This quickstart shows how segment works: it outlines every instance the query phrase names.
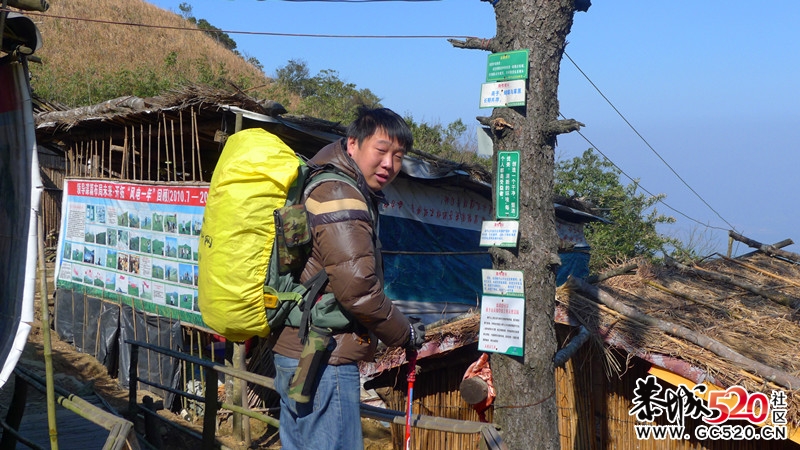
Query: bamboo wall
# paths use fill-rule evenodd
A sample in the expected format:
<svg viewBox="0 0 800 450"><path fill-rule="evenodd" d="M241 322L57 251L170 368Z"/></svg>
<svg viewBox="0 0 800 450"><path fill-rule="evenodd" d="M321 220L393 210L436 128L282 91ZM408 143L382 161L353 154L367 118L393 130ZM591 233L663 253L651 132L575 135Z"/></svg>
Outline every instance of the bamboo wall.
<svg viewBox="0 0 800 450"><path fill-rule="evenodd" d="M800 449L800 445L790 441L757 441L709 440L701 442L693 438L689 440L637 440L634 425L638 423L635 417L629 415L637 380L646 377L649 363L634 357L627 364L624 354L612 357L623 370L623 374L607 376L603 364L604 356L598 347L589 341L563 367L556 369L556 387L559 416L559 430L562 450L713 450ZM688 419L685 423L685 431L694 437L694 428L702 422ZM566 327L558 325L559 342L564 342L568 336ZM669 424L664 417L659 417L654 424L663 425Z"/></svg>
<svg viewBox="0 0 800 450"><path fill-rule="evenodd" d="M431 365L436 365L437 361L424 361L417 361L423 371L417 375L413 395L413 411L420 414L464 420L479 421L478 413L460 397L459 386L468 367L473 361L466 361L450 364L431 370ZM412 450L478 449L482 437L478 434L463 434L413 428L411 442ZM398 383L393 389L379 390L388 409L406 411L407 392L406 374L403 369L398 376ZM392 424L393 448L403 450L405 430L403 426ZM490 409L486 415L489 422L494 418ZM475 359L480 355L475 351ZM426 364L429 370L425 370Z"/></svg>
<svg viewBox="0 0 800 450"><path fill-rule="evenodd" d="M62 192L64 176L63 161L62 157L61 167L59 168L41 166L40 170L42 179L45 180L44 185L44 190L42 194L40 208L44 226L44 243L46 248L53 248L57 245L58 235L60 224Z"/></svg>
<svg viewBox="0 0 800 450"><path fill-rule="evenodd" d="M114 124L99 124L93 135L77 134L73 141L67 141L64 156L40 148L39 155L40 172L44 187L41 203L41 208L44 224L44 241L46 248L56 248L60 228L62 192L65 177L81 177L143 182L172 182L193 184L208 182L215 162L206 160L205 171L200 149L200 131L198 127L198 114L195 108L189 108L185 111L172 111L170 116L163 114L153 115L152 123L137 122Z"/></svg>
<svg viewBox="0 0 800 450"><path fill-rule="evenodd" d="M152 123L130 123L101 128L95 135L71 142L67 150L67 176L74 177L108 178L130 181L172 182L199 182L208 181L211 177L203 170L196 110L192 107L187 111L179 111L171 117L160 113Z"/></svg>

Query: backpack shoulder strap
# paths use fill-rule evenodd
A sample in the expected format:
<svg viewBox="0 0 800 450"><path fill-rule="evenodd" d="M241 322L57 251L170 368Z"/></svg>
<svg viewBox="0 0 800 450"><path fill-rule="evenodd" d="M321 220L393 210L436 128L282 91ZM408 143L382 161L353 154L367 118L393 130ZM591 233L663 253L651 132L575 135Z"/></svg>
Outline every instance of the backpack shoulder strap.
<svg viewBox="0 0 800 450"><path fill-rule="evenodd" d="M368 195L360 189L356 181L337 168L329 164L312 168L312 172L305 187L303 194L303 201L307 198L311 191L312 191L321 184L328 181L342 181L353 187L359 194L367 206L370 218L373 224L377 224L378 212L375 203L371 201Z"/></svg>
<svg viewBox="0 0 800 450"><path fill-rule="evenodd" d="M333 180L345 182L355 188L360 193L362 192L358 187L356 181L349 176L345 174L340 170L329 164L318 168L310 175L304 189L303 196L305 197L314 189L324 182Z"/></svg>

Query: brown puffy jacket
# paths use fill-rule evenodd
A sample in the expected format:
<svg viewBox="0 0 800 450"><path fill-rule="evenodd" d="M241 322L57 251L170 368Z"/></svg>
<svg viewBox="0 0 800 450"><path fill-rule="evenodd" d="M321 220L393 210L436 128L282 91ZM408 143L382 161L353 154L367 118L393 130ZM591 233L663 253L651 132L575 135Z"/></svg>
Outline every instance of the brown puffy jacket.
<svg viewBox="0 0 800 450"><path fill-rule="evenodd" d="M323 182L309 193L305 203L313 229L313 243L311 255L300 278L304 282L324 267L329 277L325 292L332 292L343 308L357 320L355 332L340 333L335 335L336 344L328 363L332 365L340 365L362 360L372 360L377 342L376 337L389 346L402 346L409 340L410 324L406 316L397 309L383 291L383 278L381 262L371 211L377 220L377 202L381 197L368 188L358 167L345 150L345 140L341 139L324 147L310 162L320 166L331 164L347 175L356 180L361 192L350 184L339 180L330 180ZM286 326L280 333L273 348L276 353L298 359L302 349L297 328ZM372 209L365 201L373 203Z"/></svg>

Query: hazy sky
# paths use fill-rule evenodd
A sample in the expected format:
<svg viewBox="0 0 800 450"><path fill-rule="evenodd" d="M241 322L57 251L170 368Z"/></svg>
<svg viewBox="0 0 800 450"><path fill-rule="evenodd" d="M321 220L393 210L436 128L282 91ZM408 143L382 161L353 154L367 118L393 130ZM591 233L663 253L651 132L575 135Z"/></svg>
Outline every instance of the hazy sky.
<svg viewBox="0 0 800 450"><path fill-rule="evenodd" d="M677 218L677 223L660 231L687 240L692 236L722 252L727 246L727 231L732 227L749 238L770 244L790 237L800 242L795 223L800 210L794 191L798 184L797 146L800 141L798 69L800 53L796 47L800 37L800 2L786 0L769 2L676 0L657 2L636 0L595 0L588 12L576 14L566 51L585 76L565 57L562 63L559 97L562 114L585 123L582 133L591 143L575 133L558 137L557 156L571 159L593 145L652 194L666 193L666 203L657 210ZM293 37L231 34L242 54L258 58L268 76L291 59L304 59L313 75L324 69L337 70L341 79L372 91L391 109L420 121L447 124L459 118L472 127L475 116L489 116L492 109L478 109L481 83L485 82L487 52L453 48L444 38L388 39ZM194 17L205 19L222 30L300 34L493 37L496 28L491 4L475 0L373 2L245 0L189 0ZM153 0L155 5L178 13L181 0ZM750 251L739 244L734 253ZM798 244L786 249L800 253ZM636 132L613 109L621 112Z"/></svg>

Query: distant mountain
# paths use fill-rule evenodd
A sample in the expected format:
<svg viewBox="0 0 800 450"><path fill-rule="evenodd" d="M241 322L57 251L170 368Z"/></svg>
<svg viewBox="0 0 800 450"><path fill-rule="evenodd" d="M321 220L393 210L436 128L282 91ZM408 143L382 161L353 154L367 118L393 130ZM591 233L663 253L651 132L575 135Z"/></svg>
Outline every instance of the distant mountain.
<svg viewBox="0 0 800 450"><path fill-rule="evenodd" d="M182 85L199 83L246 90L250 96L288 102L287 96L257 67L258 63L252 64L176 13L165 10L141 0L50 0L50 9L41 16L32 16L41 32L44 44L35 56L41 58L42 64L31 63L32 89L42 98L75 107L97 103L124 95L153 96ZM140 24L144 26L123 25Z"/></svg>

